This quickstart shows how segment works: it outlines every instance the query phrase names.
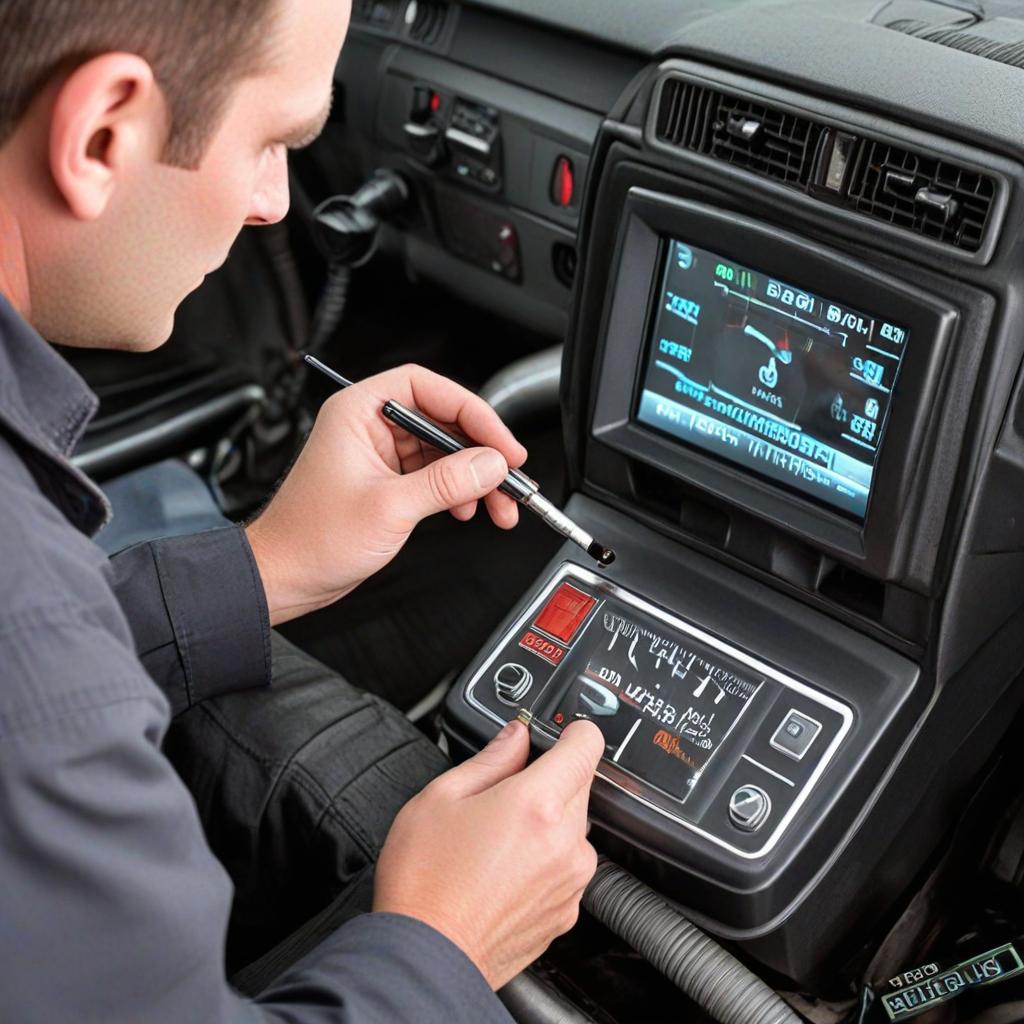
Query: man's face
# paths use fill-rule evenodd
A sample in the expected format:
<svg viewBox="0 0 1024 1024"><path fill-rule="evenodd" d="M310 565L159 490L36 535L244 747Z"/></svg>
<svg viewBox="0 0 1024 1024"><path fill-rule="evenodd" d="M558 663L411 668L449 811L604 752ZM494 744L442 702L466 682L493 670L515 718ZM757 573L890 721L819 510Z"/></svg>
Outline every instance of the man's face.
<svg viewBox="0 0 1024 1024"><path fill-rule="evenodd" d="M33 323L49 340L77 346L146 350L159 346L170 336L177 305L222 263L244 224L271 224L283 218L288 208L287 150L306 143L322 126L329 108L334 69L348 25L350 0L280 0L268 23L268 57L261 72L238 83L198 169L186 170L162 164L156 138L144 160L119 179L106 209L95 221L67 223L65 240L54 231L45 261L30 269Z"/></svg>

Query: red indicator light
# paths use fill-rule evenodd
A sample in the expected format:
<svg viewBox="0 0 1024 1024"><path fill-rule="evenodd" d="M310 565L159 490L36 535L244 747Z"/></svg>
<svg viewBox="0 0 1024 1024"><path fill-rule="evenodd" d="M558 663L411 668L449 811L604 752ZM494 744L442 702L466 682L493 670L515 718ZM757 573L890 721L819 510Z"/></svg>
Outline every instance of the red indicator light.
<svg viewBox="0 0 1024 1024"><path fill-rule="evenodd" d="M535 620L533 625L556 639L569 643L596 603L596 599L565 582L559 586Z"/></svg>
<svg viewBox="0 0 1024 1024"><path fill-rule="evenodd" d="M554 716L553 720L555 724L561 724L564 720L564 714L561 712L557 712Z"/></svg>
<svg viewBox="0 0 1024 1024"><path fill-rule="evenodd" d="M552 183L551 192L552 201L560 207L567 208L572 204L574 197L574 168L571 160L565 156L560 156L556 161Z"/></svg>
<svg viewBox="0 0 1024 1024"><path fill-rule="evenodd" d="M553 665L558 665L564 656L565 650L548 639L528 630L519 641L520 646L536 654Z"/></svg>
<svg viewBox="0 0 1024 1024"><path fill-rule="evenodd" d="M431 113L437 113L441 104L441 98L440 94L436 92L432 92L430 97L429 106Z"/></svg>

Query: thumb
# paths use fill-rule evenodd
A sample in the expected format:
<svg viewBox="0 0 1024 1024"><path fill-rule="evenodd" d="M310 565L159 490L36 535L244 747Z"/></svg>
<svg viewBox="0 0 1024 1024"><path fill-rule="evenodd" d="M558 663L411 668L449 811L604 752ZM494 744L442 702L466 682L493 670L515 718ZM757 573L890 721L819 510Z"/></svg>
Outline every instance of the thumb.
<svg viewBox="0 0 1024 1024"><path fill-rule="evenodd" d="M488 448L471 448L436 460L421 469L401 477L397 485L402 492L402 507L406 515L418 522L427 516L469 503L493 491L508 473L507 462L496 450Z"/></svg>
<svg viewBox="0 0 1024 1024"><path fill-rule="evenodd" d="M460 796L467 797L484 791L522 770L526 763L530 748L529 733L526 727L516 719L509 723L477 754L448 772L453 788L457 789Z"/></svg>

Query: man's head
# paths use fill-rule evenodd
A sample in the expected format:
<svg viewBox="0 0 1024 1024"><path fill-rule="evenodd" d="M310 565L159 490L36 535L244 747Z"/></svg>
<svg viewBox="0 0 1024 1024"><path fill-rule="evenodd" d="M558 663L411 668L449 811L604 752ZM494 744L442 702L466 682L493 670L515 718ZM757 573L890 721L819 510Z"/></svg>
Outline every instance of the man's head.
<svg viewBox="0 0 1024 1024"><path fill-rule="evenodd" d="M222 262L243 224L275 223L288 206L286 151L309 141L326 120L334 68L348 23L348 0L89 0L4 0L0 6L0 289L49 340L73 345L145 349L161 344L169 336L177 304Z"/></svg>

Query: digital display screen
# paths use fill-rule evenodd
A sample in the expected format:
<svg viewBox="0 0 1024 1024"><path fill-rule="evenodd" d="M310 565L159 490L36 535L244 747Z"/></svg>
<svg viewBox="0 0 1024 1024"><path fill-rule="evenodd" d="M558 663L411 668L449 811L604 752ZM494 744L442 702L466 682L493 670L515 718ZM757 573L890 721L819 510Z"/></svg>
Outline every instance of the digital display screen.
<svg viewBox="0 0 1024 1024"><path fill-rule="evenodd" d="M890 400L908 338L907 328L801 288L674 238L669 241L646 352L636 418L643 424L815 498L857 519L864 519L874 471L889 412Z"/></svg>
<svg viewBox="0 0 1024 1024"><path fill-rule="evenodd" d="M595 722L604 733L608 759L678 800L685 801L705 768L765 681L728 662L718 651L684 634L673 635L666 627L611 599L590 627L569 671L571 682L545 714L558 729L583 716Z"/></svg>

